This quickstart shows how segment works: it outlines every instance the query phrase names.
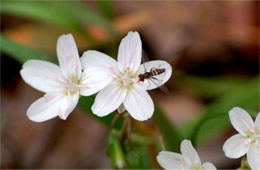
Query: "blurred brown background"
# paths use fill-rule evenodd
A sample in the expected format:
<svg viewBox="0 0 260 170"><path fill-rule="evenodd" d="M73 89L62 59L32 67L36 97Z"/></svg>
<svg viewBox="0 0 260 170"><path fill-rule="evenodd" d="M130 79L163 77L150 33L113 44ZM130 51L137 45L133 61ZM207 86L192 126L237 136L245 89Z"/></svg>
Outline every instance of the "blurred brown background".
<svg viewBox="0 0 260 170"><path fill-rule="evenodd" d="M93 25L86 28L98 43L93 45L84 42L79 36L75 35L76 42L80 50L80 54L90 48L108 52L116 57L119 41L129 30L138 30L141 36L144 49L151 60L158 59L166 60L173 65L174 73L167 85L170 91L170 95L164 94L158 90L151 92L154 100L160 104L171 121L179 125L197 115L211 100L189 92L178 80L178 75L187 74L205 77L228 76L236 76L248 78L259 75L259 1L128 1L113 1L112 6L114 17L111 21L118 35L114 40L109 39L108 33L98 26ZM110 161L106 153L108 130L101 124L78 109L74 110L67 120L63 121L57 118L43 123L33 123L26 116L26 111L30 104L43 94L28 86L20 77L19 72L21 65L7 55L1 52L1 168L110 168ZM69 30L60 29L53 25L4 14L1 14L1 32L16 42L26 45L56 58L56 40L59 35L69 32ZM211 161L219 168L227 168L238 167L239 160L232 160L225 158L222 149L224 138L214 138L199 148L199 153L203 161ZM100 13L97 3L85 1L81 3Z"/></svg>

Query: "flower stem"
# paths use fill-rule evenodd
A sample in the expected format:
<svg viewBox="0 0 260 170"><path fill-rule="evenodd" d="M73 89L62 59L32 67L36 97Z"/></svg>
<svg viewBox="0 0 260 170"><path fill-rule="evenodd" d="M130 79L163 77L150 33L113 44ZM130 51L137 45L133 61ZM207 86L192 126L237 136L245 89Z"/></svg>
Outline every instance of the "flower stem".
<svg viewBox="0 0 260 170"><path fill-rule="evenodd" d="M241 164L239 168L237 169L240 170L250 170L250 168L247 160L246 157L243 157L241 161Z"/></svg>
<svg viewBox="0 0 260 170"><path fill-rule="evenodd" d="M126 139L129 139L131 130L131 119L130 115L126 114L124 115L124 119L122 127L120 134L120 140L122 144Z"/></svg>

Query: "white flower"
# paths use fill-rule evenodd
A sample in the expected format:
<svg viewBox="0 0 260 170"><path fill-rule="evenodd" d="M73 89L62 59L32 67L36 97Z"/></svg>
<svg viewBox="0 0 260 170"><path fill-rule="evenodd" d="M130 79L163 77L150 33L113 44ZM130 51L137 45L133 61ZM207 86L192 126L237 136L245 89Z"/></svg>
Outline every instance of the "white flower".
<svg viewBox="0 0 260 170"><path fill-rule="evenodd" d="M216 169L214 165L212 163L208 162L202 164L197 152L196 151L189 140L183 140L181 144L181 152L182 154L166 151L161 151L157 157L157 160L160 165L165 169L181 169L200 170L214 170Z"/></svg>
<svg viewBox="0 0 260 170"><path fill-rule="evenodd" d="M229 116L230 120L233 126L239 133L231 137L224 143L223 148L224 151L226 156L230 158L238 158L246 154L247 154L247 156L248 162L252 170L253 169L260 169L260 113L258 113L255 123L253 121L249 114L244 110L240 108L236 107L231 110L230 109Z"/></svg>
<svg viewBox="0 0 260 170"><path fill-rule="evenodd" d="M77 48L74 40L71 34L66 35L62 35L58 40L57 45L57 51L58 59L60 67L55 64L49 62L37 60L29 60L24 64L20 73L24 81L36 89L45 93L45 95L36 101L29 107L27 111L27 115L30 119L34 121L39 122L45 121L58 116L62 119L66 119L68 116L77 105L80 94L87 96L95 93L106 85L102 83L102 79L107 79L101 75L103 74L97 76L97 70L91 68L86 70L82 73L81 65Z"/></svg>
<svg viewBox="0 0 260 170"><path fill-rule="evenodd" d="M116 110L123 102L123 105L128 112L134 119L142 121L147 119L151 117L154 111L154 105L152 100L146 90L155 89L157 86L150 82L146 80L143 82L139 81L138 75L145 72L143 63L141 66L142 52L142 45L140 37L138 32L129 32L127 36L121 41L119 48L118 57L118 63L112 58L104 54L97 51L88 51L83 54L82 60L83 69L88 68L93 68L106 71L106 75L109 79L102 81L107 83L107 86L99 92L92 107L93 113L99 116L105 116ZM157 85L161 85L165 83L170 77L172 72L172 68L168 63L164 61L157 60L145 63L146 71L150 71L153 67L156 68L160 67L166 69L165 73L160 75L156 76L159 80Z"/></svg>

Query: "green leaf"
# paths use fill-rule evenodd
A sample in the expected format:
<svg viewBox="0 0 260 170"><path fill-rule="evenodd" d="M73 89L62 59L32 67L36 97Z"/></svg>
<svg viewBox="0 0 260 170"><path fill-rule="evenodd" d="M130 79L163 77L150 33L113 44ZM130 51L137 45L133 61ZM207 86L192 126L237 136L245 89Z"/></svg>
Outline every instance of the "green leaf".
<svg viewBox="0 0 260 170"><path fill-rule="evenodd" d="M149 155L148 145L144 144L133 143L129 143L128 146L124 145L126 150L126 156L127 162L129 166L129 168L134 169L154 169L152 160L151 159L151 155Z"/></svg>
<svg viewBox="0 0 260 170"><path fill-rule="evenodd" d="M197 119L196 123L193 122L189 129L193 129L191 133L191 138L194 145L203 142L212 137L215 136L228 129L231 128L229 121L228 112L234 107L241 107L249 111L253 116L257 113L249 110L259 109L259 79L258 77L254 79L243 84L239 84L235 87L228 93L224 95L217 100L209 106L199 119Z"/></svg>
<svg viewBox="0 0 260 170"><path fill-rule="evenodd" d="M82 26L82 29L87 30L87 26L90 25L99 25L104 27L108 32L111 38L114 38L115 36L115 32L110 21L105 17L90 9L87 5L88 4L78 1L64 1L66 2L60 1L62 2L48 2L48 3L57 9L63 12L64 13L68 13L68 9L74 9L70 11L69 14L71 18ZM84 35L87 40L93 44L95 44L96 43L92 37L85 31Z"/></svg>
<svg viewBox="0 0 260 170"><path fill-rule="evenodd" d="M181 150L179 149L182 138L179 133L177 128L173 125L165 115L159 106L155 104L155 111L153 116L153 120L158 127L160 131L162 136L167 150L171 151L178 152Z"/></svg>
<svg viewBox="0 0 260 170"><path fill-rule="evenodd" d="M112 130L109 136L108 143L108 154L111 160L111 165L112 163L113 167L123 169L121 168L125 168L127 166L126 164L126 159L123 150L122 146L119 139L118 134L115 130Z"/></svg>
<svg viewBox="0 0 260 170"><path fill-rule="evenodd" d="M108 28L109 29L111 29L112 26L110 22L104 17L95 12L89 8L88 7L86 4L78 1L71 1L67 2L59 2L53 3L56 7L64 11L67 11L68 9L69 8L74 9L74 10L70 12L70 16L84 24L89 24L102 25Z"/></svg>
<svg viewBox="0 0 260 170"><path fill-rule="evenodd" d="M231 90L238 85L244 82L244 80L243 79L229 76L230 77L206 77L208 78L203 77L199 77L187 75L183 75L185 76L181 76L177 82L179 88L181 88L194 94L197 95L209 98L214 98L222 95L229 92Z"/></svg>
<svg viewBox="0 0 260 170"><path fill-rule="evenodd" d="M43 60L48 61L54 62L55 60L33 49L25 47L10 40L1 34L0 35L1 45L0 47L1 51L7 54L12 57L21 64L22 64L28 60L33 59Z"/></svg>
<svg viewBox="0 0 260 170"><path fill-rule="evenodd" d="M154 167L151 155L149 151L150 145L151 147L154 141L146 136L135 133L132 131L130 139L123 144L124 148L124 150L128 166L132 169L153 169Z"/></svg>
<svg viewBox="0 0 260 170"><path fill-rule="evenodd" d="M98 0L97 3L99 7L100 10L105 17L109 19L112 19L113 17L112 1L108 0Z"/></svg>
<svg viewBox="0 0 260 170"><path fill-rule="evenodd" d="M6 1L2 3L1 4L1 14L6 14L33 19L37 21L41 21L60 26L68 29L77 31L82 32L82 29L80 25L71 18L69 14L70 12L67 11L67 14L63 13L55 8L49 3L45 2L22 1Z"/></svg>
<svg viewBox="0 0 260 170"><path fill-rule="evenodd" d="M207 118L200 126L200 127L198 131L197 137L195 137L195 143L193 144L200 143L201 143L215 136L217 136L223 134L227 129L231 129L232 127L229 119L228 112L229 110L222 111L224 112L216 115L212 115L212 116ZM254 116L258 113L256 112L249 112Z"/></svg>
<svg viewBox="0 0 260 170"><path fill-rule="evenodd" d="M125 165L122 167L129 169L154 169L153 162L151 156L149 152L149 146L153 141L150 140L146 137L142 135L135 133L134 134L132 130L130 137L123 141L120 137L121 132L118 130L113 129L110 133L109 135L108 154L110 156L111 162L114 167L119 168L118 164L121 165Z"/></svg>
<svg viewBox="0 0 260 170"><path fill-rule="evenodd" d="M94 98L92 97L81 97L79 101L78 106L80 106L82 110L89 114L89 115L105 125L107 127L111 127L111 123L115 116L113 113L108 115L108 116L103 117L99 117L92 113L91 109L91 105L92 106L94 102ZM116 129L120 129L122 125L122 119L119 119L114 123L113 128Z"/></svg>

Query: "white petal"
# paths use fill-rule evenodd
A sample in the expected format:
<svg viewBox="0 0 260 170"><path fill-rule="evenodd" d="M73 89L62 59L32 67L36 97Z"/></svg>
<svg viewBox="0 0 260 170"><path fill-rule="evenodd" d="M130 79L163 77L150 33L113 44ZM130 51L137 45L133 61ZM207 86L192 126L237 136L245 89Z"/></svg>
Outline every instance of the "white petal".
<svg viewBox="0 0 260 170"><path fill-rule="evenodd" d="M212 163L208 162L204 163L203 162L202 168L203 166L203 170L216 170L216 168Z"/></svg>
<svg viewBox="0 0 260 170"><path fill-rule="evenodd" d="M114 59L103 53L96 51L90 50L85 52L84 51L82 58L81 56L81 61L83 70L87 69L91 67L93 67L101 71L104 70L104 71L113 75L117 74L118 68L118 64Z"/></svg>
<svg viewBox="0 0 260 170"><path fill-rule="evenodd" d="M37 100L28 108L27 112L27 116L28 116L30 120L37 122L42 122L48 120L57 116L61 114L66 111L70 106L68 102L65 106L64 103L66 99L67 98L62 95L58 95L54 93L48 93L43 97Z"/></svg>
<svg viewBox="0 0 260 170"><path fill-rule="evenodd" d="M119 89L119 88L115 82L111 82L102 90L96 96L94 104L92 105L92 109L93 113L99 116L105 116L109 114L118 108L122 103L126 96L127 92L127 90L125 89Z"/></svg>
<svg viewBox="0 0 260 170"><path fill-rule="evenodd" d="M88 96L96 93L101 90L111 82L112 78L112 76L109 76L108 72L107 71L103 71L93 67L89 67L89 68L83 71L80 82L81 82L82 87L80 90L80 94L84 96Z"/></svg>
<svg viewBox="0 0 260 170"><path fill-rule="evenodd" d="M260 148L256 149L258 148L255 148L251 147L248 152L247 155L248 162L251 169L254 170L259 170L260 168Z"/></svg>
<svg viewBox="0 0 260 170"><path fill-rule="evenodd" d="M78 81L81 75L81 64L80 62L78 50L76 44L72 35L70 34L66 34L68 35L64 35L60 36L57 42L57 52L60 68L61 66L61 70L65 78L70 79L73 77L75 77Z"/></svg>
<svg viewBox="0 0 260 170"><path fill-rule="evenodd" d="M260 133L260 112L259 112L256 118L255 123L255 130L259 132L257 133Z"/></svg>
<svg viewBox="0 0 260 170"><path fill-rule="evenodd" d="M166 151L161 151L157 157L157 160L161 167L165 169L181 169L184 162L183 158L180 154L172 152Z"/></svg>
<svg viewBox="0 0 260 170"><path fill-rule="evenodd" d="M129 114L135 119L141 121L143 121L149 119L153 115L154 109L154 104L150 96L148 93L146 93L148 92L138 85L137 85L130 91L129 91L124 101L124 105Z"/></svg>
<svg viewBox="0 0 260 170"><path fill-rule="evenodd" d="M189 140L183 140L181 144L181 152L184 159L187 164L191 166L193 165L197 165L199 164L200 166L201 162L197 152L194 148Z"/></svg>
<svg viewBox="0 0 260 170"><path fill-rule="evenodd" d="M61 75L60 68L56 65L49 62L37 60L30 60L25 63L24 64L20 73L25 82L32 86L34 88L39 90L43 92L49 92L53 90L58 87L58 80Z"/></svg>
<svg viewBox="0 0 260 170"><path fill-rule="evenodd" d="M79 93L77 93L71 96L68 96L64 97L62 101L59 106L60 107L59 112L59 117L64 120L68 119L67 118L70 114L75 108L77 105L79 98Z"/></svg>
<svg viewBox="0 0 260 170"><path fill-rule="evenodd" d="M139 67L141 63L142 55L142 45L140 37L138 32L129 32L126 37L123 38L120 44L118 54L118 63L119 61L121 71L123 72L123 69L128 69L135 73Z"/></svg>
<svg viewBox="0 0 260 170"><path fill-rule="evenodd" d="M238 158L242 156L248 151L249 147L249 146L248 142L247 142L245 137L240 134L237 134L231 137L224 143L223 148L224 153L225 151L225 156L231 158Z"/></svg>
<svg viewBox="0 0 260 170"><path fill-rule="evenodd" d="M248 131L254 132L255 127L252 119L248 113L244 110L238 107L234 107L231 111L230 109L229 116L230 120L234 128L241 134L245 136L246 135Z"/></svg>
<svg viewBox="0 0 260 170"><path fill-rule="evenodd" d="M147 79L143 81L145 82L140 83L145 89L150 90L154 89L162 85L168 81L172 74L172 68L170 64L165 61L159 60L153 60L155 61L150 61L142 64L139 68L137 72L139 74L137 75L142 74L146 72L150 72L151 70L155 68L156 69L165 69L165 72L156 76L153 77L156 78L151 80Z"/></svg>

